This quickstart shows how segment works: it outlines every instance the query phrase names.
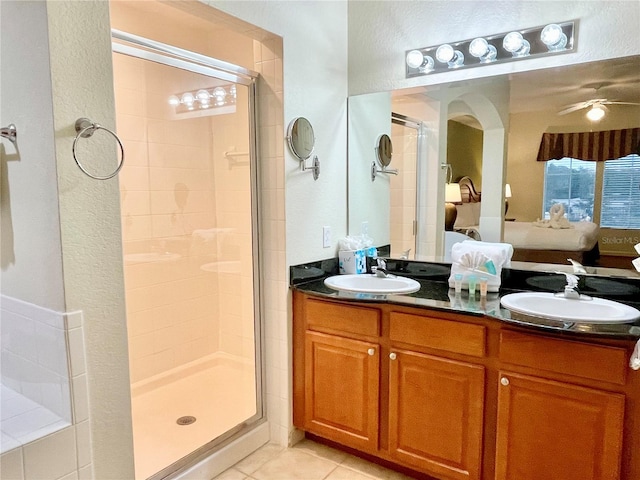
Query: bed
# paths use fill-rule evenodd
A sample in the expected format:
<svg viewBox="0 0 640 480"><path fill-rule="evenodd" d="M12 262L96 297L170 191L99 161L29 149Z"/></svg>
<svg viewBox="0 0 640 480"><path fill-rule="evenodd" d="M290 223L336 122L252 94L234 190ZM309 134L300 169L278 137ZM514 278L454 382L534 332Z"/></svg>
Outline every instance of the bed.
<svg viewBox="0 0 640 480"><path fill-rule="evenodd" d="M594 265L599 257L598 240L599 226L591 222L570 222L573 228L560 229L536 227L530 222L505 221L504 226L504 242L512 245L514 249L512 260L541 263L567 263L568 257L585 265ZM457 206L458 214L453 230L464 232L477 230L480 216L480 206L481 194L475 190L473 183L469 177L463 177L459 182L461 190L463 203Z"/></svg>

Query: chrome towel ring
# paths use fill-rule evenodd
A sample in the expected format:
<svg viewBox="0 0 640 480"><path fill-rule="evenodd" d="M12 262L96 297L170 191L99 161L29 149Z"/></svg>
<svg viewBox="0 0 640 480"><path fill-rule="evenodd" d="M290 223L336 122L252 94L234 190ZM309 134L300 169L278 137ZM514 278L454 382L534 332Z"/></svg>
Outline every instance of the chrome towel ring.
<svg viewBox="0 0 640 480"><path fill-rule="evenodd" d="M101 180L107 180L117 175L123 166L125 154L123 145L118 136L112 131L105 127L93 122L87 118L78 118L75 123L75 129L77 133L72 146L73 157L76 163L83 173L94 179ZM90 138L96 131L101 129L104 130L114 137L120 147L121 157L120 161L115 171L108 175L104 176L95 175L87 171L77 158L76 149L76 144L80 138Z"/></svg>
<svg viewBox="0 0 640 480"><path fill-rule="evenodd" d="M8 127L6 127L0 128L0 137L9 139L11 142L15 144L17 140L17 130L15 125L10 123Z"/></svg>

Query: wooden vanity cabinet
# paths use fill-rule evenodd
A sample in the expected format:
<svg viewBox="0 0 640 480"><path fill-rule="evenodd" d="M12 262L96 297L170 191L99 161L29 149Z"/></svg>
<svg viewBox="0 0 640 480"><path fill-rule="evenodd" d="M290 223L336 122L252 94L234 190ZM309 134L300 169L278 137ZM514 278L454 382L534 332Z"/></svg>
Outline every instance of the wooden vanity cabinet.
<svg viewBox="0 0 640 480"><path fill-rule="evenodd" d="M458 480L481 478L481 463L483 430L485 367L473 362L485 357L486 331L484 326L464 323L428 316L412 314L390 310L389 317L390 362L388 391L389 399L389 453L392 458L420 470ZM455 360L447 357L453 354L463 354L462 359Z"/></svg>
<svg viewBox="0 0 640 480"><path fill-rule="evenodd" d="M379 354L379 345L336 336L313 332L306 332L305 361L305 381L306 385L305 398L304 428L348 446L367 451L377 449L378 442Z"/></svg>
<svg viewBox="0 0 640 480"><path fill-rule="evenodd" d="M621 472L625 421L626 396L622 393L609 390L625 390L628 367L628 350L619 347L552 338L506 330L500 333L500 367L498 389L496 454L496 480L536 480L542 478L553 480L577 479L584 480L616 480L629 477ZM535 375L517 373L513 370L532 373Z"/></svg>
<svg viewBox="0 0 640 480"><path fill-rule="evenodd" d="M640 372L629 373L628 362L635 341L582 338L544 334L534 330L511 327L493 319L380 303L339 302L315 298L294 290L294 426L318 436L442 480L638 480L640 472Z"/></svg>
<svg viewBox="0 0 640 480"><path fill-rule="evenodd" d="M378 342L380 331L380 311L376 309L345 305L309 299L300 306L304 311L304 330L294 332L294 343L297 338L303 351L294 351L294 374L304 385L304 389L298 392L297 400L304 396L303 407L293 415L297 418L296 426L345 445L365 451L375 452L378 448L379 408L380 346ZM300 407L300 401L293 408Z"/></svg>
<svg viewBox="0 0 640 480"><path fill-rule="evenodd" d="M441 475L453 479L479 479L481 474L482 433L484 401L484 368L477 365L404 350L393 349L390 365L389 396L389 452L392 458L418 470Z"/></svg>
<svg viewBox="0 0 640 480"><path fill-rule="evenodd" d="M498 400L496 458L496 480L568 480L618 480L620 475L625 397L619 394L503 371L500 375L500 383Z"/></svg>

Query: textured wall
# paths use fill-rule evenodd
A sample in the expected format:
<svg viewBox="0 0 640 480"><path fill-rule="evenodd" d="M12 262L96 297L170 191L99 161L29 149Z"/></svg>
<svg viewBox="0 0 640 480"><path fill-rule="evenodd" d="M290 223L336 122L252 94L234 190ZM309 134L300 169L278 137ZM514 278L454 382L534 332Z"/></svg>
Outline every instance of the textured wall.
<svg viewBox="0 0 640 480"><path fill-rule="evenodd" d="M289 265L336 256L336 240L346 235L347 224L346 197L346 140L347 64L347 3L328 1L293 2L283 1L209 1L212 6L283 37L283 76L285 85L283 101L285 128L294 117L303 116L309 119L314 128L316 142L314 152L322 162L319 180L314 181L310 172L301 172L299 162L285 148L284 167L284 181L286 212L286 260ZM322 248L322 226L331 226L334 247Z"/></svg>
<svg viewBox="0 0 640 480"><path fill-rule="evenodd" d="M75 134L74 123L78 117L86 117L114 129L115 123L108 2L57 1L47 3L48 14L55 139L55 154L58 170L60 213L66 310L83 310L85 325L85 333L92 442L97 446L94 450L94 476L101 479L133 478L133 448L131 430L129 379L124 297L118 180L98 181L85 176L72 161L71 148ZM115 141L105 148L96 148L100 138L86 139L86 159L94 161L93 166L114 166L117 154Z"/></svg>

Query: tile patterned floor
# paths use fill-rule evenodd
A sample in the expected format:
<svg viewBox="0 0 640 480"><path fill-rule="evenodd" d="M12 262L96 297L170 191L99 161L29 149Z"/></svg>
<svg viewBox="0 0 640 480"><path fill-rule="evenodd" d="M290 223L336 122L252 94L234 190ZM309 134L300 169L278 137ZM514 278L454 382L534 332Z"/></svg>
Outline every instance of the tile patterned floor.
<svg viewBox="0 0 640 480"><path fill-rule="evenodd" d="M305 439L291 448L284 448L271 443L266 445L218 476L213 480L410 480L407 476L372 463L351 455Z"/></svg>

